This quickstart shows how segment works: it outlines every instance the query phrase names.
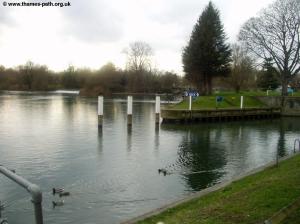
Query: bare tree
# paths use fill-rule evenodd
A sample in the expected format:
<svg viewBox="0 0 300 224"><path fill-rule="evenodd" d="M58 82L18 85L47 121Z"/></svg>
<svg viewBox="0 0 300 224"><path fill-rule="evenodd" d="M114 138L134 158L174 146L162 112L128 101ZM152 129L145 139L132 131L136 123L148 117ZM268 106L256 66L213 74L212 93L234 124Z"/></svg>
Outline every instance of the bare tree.
<svg viewBox="0 0 300 224"><path fill-rule="evenodd" d="M258 57L266 60L270 58L276 63L277 71L281 79L282 89L282 96L287 96L287 87L292 78L295 77L300 70L300 0L277 0L277 1L261 12L258 17L252 18L245 23L241 29L239 36L239 40L243 41L247 48Z"/></svg>
<svg viewBox="0 0 300 224"><path fill-rule="evenodd" d="M153 54L153 51L150 45L144 42L140 41L136 41L136 42L131 43L128 48L123 51L127 56L127 61L128 83L128 91L133 92L146 92L147 90L147 82L146 84L147 76L152 73L151 68L151 58Z"/></svg>
<svg viewBox="0 0 300 224"><path fill-rule="evenodd" d="M25 65L19 67L20 73L22 74L23 82L28 89L31 90L32 90L32 87L34 79L34 64L31 60L27 61Z"/></svg>
<svg viewBox="0 0 300 224"><path fill-rule="evenodd" d="M232 45L232 62L231 71L229 79L230 85L234 88L237 93L243 88L247 88L254 79L254 60L248 55L247 51L237 44L233 44L235 45Z"/></svg>
<svg viewBox="0 0 300 224"><path fill-rule="evenodd" d="M153 51L150 45L144 42L140 41L135 41L137 42L134 42L129 45L129 49L124 50L124 53L128 54L127 55L127 68L132 71L138 72L151 70L151 56L153 55Z"/></svg>

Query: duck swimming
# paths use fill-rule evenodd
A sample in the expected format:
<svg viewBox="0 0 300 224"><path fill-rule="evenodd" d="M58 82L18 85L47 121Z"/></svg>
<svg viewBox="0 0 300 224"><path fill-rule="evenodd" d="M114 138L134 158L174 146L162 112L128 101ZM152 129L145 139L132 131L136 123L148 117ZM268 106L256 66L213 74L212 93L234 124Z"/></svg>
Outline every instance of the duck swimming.
<svg viewBox="0 0 300 224"><path fill-rule="evenodd" d="M60 194L59 192L59 197L70 196L70 192L61 192Z"/></svg>
<svg viewBox="0 0 300 224"><path fill-rule="evenodd" d="M170 174L166 169L162 168L160 169L158 169L158 173L160 174L161 173L165 176Z"/></svg>
<svg viewBox="0 0 300 224"><path fill-rule="evenodd" d="M53 195L58 194L59 192L59 194L64 192L64 189L62 188L53 188L52 191Z"/></svg>

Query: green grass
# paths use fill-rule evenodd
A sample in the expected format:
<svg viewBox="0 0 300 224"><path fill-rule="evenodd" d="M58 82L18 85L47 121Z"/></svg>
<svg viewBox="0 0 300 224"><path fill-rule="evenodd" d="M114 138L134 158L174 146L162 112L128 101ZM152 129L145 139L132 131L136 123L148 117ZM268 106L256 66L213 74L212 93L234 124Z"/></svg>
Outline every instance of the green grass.
<svg viewBox="0 0 300 224"><path fill-rule="evenodd" d="M217 109L215 108L223 109L236 108L240 108L240 96L238 95L232 95L228 94L228 95L223 94L221 95L225 98L224 99L221 103L217 104L216 101L216 96L201 96L195 99L192 104L192 109ZM254 97L250 96L244 96L244 107L247 108L254 108L252 107L258 108L265 107L265 105ZM178 104L170 106L169 108L176 109L188 109L189 102L187 97L186 99Z"/></svg>
<svg viewBox="0 0 300 224"><path fill-rule="evenodd" d="M174 208L168 210L158 215L139 222L139 224L154 224L161 222L168 224L176 224L180 223L185 224L248 224L261 223L272 216L276 212L296 199L300 197L300 157L299 155L282 162L279 167L273 167L235 182L220 190L182 204ZM298 219L299 221L299 215L296 215Z"/></svg>
<svg viewBox="0 0 300 224"><path fill-rule="evenodd" d="M242 91L239 93L238 93L231 91L224 91L220 92L216 92L212 95L218 96L216 95L229 96L227 95L233 96L231 95L240 96L267 96L267 91ZM271 96L281 96L281 92L275 91L268 91L268 95ZM298 91L291 94L288 95L290 96L300 96L300 92Z"/></svg>
<svg viewBox="0 0 300 224"><path fill-rule="evenodd" d="M220 108L218 109L240 108L240 97L244 95L244 108L258 108L267 107L264 104L255 98L257 96L267 96L267 93L262 91L243 91L239 93L232 92L228 91L227 92L223 91L221 92L215 92L213 95L209 96L201 96L195 99L192 104L192 109L213 109ZM166 108L171 109L188 109L189 102L187 97L186 99L178 104L169 106ZM224 101L219 104L216 104L216 96L222 96L224 97ZM280 93L275 91L269 91L268 95L271 96L280 96ZM292 95L295 96L300 96L300 92L296 92Z"/></svg>

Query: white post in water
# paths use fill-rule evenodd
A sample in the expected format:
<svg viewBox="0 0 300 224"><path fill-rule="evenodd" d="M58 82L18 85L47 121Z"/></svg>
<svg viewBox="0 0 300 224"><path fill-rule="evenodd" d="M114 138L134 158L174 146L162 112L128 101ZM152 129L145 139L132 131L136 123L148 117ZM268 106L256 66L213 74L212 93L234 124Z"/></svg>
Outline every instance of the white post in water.
<svg viewBox="0 0 300 224"><path fill-rule="evenodd" d="M189 96L189 111L193 110L192 109L192 96Z"/></svg>
<svg viewBox="0 0 300 224"><path fill-rule="evenodd" d="M132 105L133 99L132 101L132 96L128 96L127 105L127 123L128 125L132 125Z"/></svg>
<svg viewBox="0 0 300 224"><path fill-rule="evenodd" d="M103 123L103 96L98 96L98 127L102 127Z"/></svg>
<svg viewBox="0 0 300 224"><path fill-rule="evenodd" d="M155 106L155 115L156 113L155 118L155 123L158 124L159 124L160 120L160 96L156 96L156 100L155 103L156 101Z"/></svg>
<svg viewBox="0 0 300 224"><path fill-rule="evenodd" d="M241 96L240 104L240 108L243 109L244 98L245 97Z"/></svg>

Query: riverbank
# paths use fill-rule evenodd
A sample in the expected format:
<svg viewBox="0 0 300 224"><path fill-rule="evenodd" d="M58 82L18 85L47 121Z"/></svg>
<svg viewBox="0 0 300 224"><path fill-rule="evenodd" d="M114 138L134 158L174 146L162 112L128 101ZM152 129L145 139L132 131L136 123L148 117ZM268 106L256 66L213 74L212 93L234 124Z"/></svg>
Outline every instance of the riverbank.
<svg viewBox="0 0 300 224"><path fill-rule="evenodd" d="M240 96L236 94L234 95L219 95L223 98L218 102L217 101L218 96L202 96L195 98L192 102L192 110L223 109L239 109L241 104L241 96ZM243 108L265 108L268 106L267 105L255 97L253 96L244 96L243 101ZM168 107L164 109L181 110L188 110L189 108L189 100L187 96L186 98L179 103L175 105Z"/></svg>
<svg viewBox="0 0 300 224"><path fill-rule="evenodd" d="M262 223L267 219L284 207L288 205L300 197L300 154L282 161L281 161L278 167L270 164L262 171L232 182L231 184L226 184L214 187L210 190L205 190L196 197L190 200L180 204L174 207L170 206L165 208L163 212L148 218L142 221L130 222L127 223L150 224L155 224L161 222L168 224L184 223L189 224L203 223L210 224L256 223ZM291 218L298 220L299 215Z"/></svg>
<svg viewBox="0 0 300 224"><path fill-rule="evenodd" d="M280 107L276 107L268 106L256 97L248 96L243 96L243 109L240 108L241 104L241 97L236 95L228 95L226 96L222 96L220 101L218 102L215 100L219 98L215 96L203 96L195 99L192 103L191 110L187 108L189 108L189 103L187 99L177 104L164 107L161 111L161 115L163 122L167 123L180 122L221 122L225 121L246 120L273 118L280 117L281 115L281 111Z"/></svg>
<svg viewBox="0 0 300 224"><path fill-rule="evenodd" d="M195 98L190 104L188 96L179 103L174 105L169 105L162 108L161 115L164 122L206 122L219 121L246 120L271 118L283 116L300 116L300 97L296 96L283 98L279 96L267 96L251 95L249 93L244 96L226 94L218 96L213 95L211 96L203 96Z"/></svg>

